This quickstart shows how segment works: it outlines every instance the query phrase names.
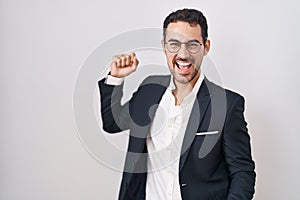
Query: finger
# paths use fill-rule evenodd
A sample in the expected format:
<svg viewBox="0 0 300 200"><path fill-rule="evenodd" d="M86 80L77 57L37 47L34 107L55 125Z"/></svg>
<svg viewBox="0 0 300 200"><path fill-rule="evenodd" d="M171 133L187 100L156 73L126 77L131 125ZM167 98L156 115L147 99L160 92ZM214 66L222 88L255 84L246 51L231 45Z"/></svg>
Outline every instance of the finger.
<svg viewBox="0 0 300 200"><path fill-rule="evenodd" d="M114 55L112 58L112 62L117 62L120 56L121 55Z"/></svg>
<svg viewBox="0 0 300 200"><path fill-rule="evenodd" d="M136 56L134 52L130 54L130 62L133 63L133 61Z"/></svg>
<svg viewBox="0 0 300 200"><path fill-rule="evenodd" d="M117 62L116 61L112 61L111 66L111 68L117 68Z"/></svg>
<svg viewBox="0 0 300 200"><path fill-rule="evenodd" d="M139 62L136 56L133 57L133 61L132 64L133 62L132 66L135 70L136 69L139 63Z"/></svg>
<svg viewBox="0 0 300 200"><path fill-rule="evenodd" d="M127 66L131 64L131 60L130 55L125 55L125 65Z"/></svg>
<svg viewBox="0 0 300 200"><path fill-rule="evenodd" d="M138 59L135 57L134 56L133 61L131 65L131 69L132 71L136 71L137 67L139 63Z"/></svg>
<svg viewBox="0 0 300 200"><path fill-rule="evenodd" d="M123 54L119 56L120 61L120 65L122 65L119 67L125 67L125 63L124 60L125 62L124 54Z"/></svg>
<svg viewBox="0 0 300 200"><path fill-rule="evenodd" d="M121 67L121 59L119 57L115 59L117 60L115 61L116 63L116 65L118 68Z"/></svg>

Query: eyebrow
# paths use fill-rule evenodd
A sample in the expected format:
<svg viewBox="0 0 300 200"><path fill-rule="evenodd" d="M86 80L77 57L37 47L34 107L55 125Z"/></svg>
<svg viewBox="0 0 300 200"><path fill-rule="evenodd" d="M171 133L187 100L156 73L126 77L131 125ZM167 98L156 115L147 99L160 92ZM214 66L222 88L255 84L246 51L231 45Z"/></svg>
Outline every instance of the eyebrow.
<svg viewBox="0 0 300 200"><path fill-rule="evenodd" d="M170 39L166 42L181 42L179 40L175 39ZM200 44L200 42L198 40L195 39L187 41L187 43L192 42L196 42Z"/></svg>

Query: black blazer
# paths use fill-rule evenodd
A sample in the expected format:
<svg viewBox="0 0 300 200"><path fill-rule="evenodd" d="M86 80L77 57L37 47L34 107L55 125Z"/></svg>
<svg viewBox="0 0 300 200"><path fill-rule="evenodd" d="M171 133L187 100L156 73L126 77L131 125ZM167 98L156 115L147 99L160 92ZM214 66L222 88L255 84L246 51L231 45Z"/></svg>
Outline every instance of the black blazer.
<svg viewBox="0 0 300 200"><path fill-rule="evenodd" d="M179 166L179 178L182 200L248 200L252 199L254 192L255 179L256 175L254 171L255 164L251 156L250 139L243 114L244 110L244 98L238 94L220 87L209 81L205 78L197 94L197 99L194 103L183 141ZM147 153L146 138L151 126L151 123L158 105L166 89L169 85L171 78L170 76L150 76L144 80L132 97L129 102L121 105L120 101L123 94L123 85L119 86L112 86L104 83L104 79L98 82L99 86L101 98L101 112L103 123L103 129L110 133L114 133L129 129L130 133L128 148L120 190L119 197L120 200L144 200L147 174ZM217 134L198 135L195 133L204 132L213 132Z"/></svg>

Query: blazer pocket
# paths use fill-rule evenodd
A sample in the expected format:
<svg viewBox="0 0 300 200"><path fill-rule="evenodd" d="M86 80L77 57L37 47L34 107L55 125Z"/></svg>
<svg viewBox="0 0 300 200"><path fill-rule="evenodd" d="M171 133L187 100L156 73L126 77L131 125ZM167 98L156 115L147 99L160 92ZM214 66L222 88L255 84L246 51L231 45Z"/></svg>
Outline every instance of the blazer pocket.
<svg viewBox="0 0 300 200"><path fill-rule="evenodd" d="M223 191L223 192L218 193L212 197L209 198L209 200L223 200L227 199L227 191Z"/></svg>
<svg viewBox="0 0 300 200"><path fill-rule="evenodd" d="M217 134L220 132L218 131L209 131L207 132L198 132L197 131L196 136L205 135L212 135Z"/></svg>

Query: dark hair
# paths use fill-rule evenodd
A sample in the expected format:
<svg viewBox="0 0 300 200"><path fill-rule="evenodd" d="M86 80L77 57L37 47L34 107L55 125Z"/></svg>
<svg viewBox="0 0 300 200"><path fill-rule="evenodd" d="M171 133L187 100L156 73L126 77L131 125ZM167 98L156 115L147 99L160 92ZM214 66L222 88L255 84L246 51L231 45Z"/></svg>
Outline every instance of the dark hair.
<svg viewBox="0 0 300 200"><path fill-rule="evenodd" d="M178 10L169 14L164 21L163 26L163 37L165 41L167 25L168 26L171 23L179 21L188 22L191 26L195 26L198 24L199 24L201 28L202 37L204 44L207 39L208 35L207 30L208 30L207 21L205 17L202 12L199 11L194 9L190 9L184 8L185 9Z"/></svg>

